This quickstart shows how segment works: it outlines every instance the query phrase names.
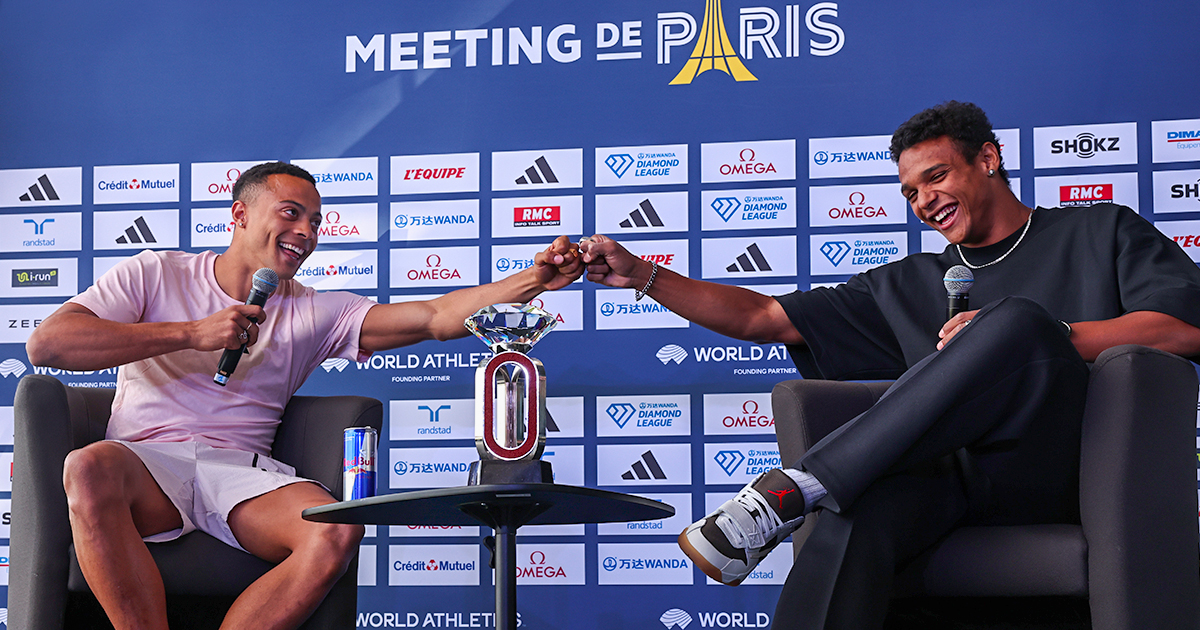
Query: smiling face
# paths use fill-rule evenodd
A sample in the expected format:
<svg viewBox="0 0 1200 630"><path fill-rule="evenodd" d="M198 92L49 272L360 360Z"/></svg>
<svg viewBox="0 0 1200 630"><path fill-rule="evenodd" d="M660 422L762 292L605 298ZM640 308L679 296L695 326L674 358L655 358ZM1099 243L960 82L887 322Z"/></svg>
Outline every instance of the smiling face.
<svg viewBox="0 0 1200 630"><path fill-rule="evenodd" d="M266 182L246 197L246 201L236 201L233 206L233 219L239 227L235 232L233 243L227 253L233 253L244 262L247 268L270 267L282 278L292 278L303 263L316 247L321 219L321 199L314 185L303 179L288 174L274 174L267 177Z"/></svg>
<svg viewBox="0 0 1200 630"><path fill-rule="evenodd" d="M992 143L985 143L973 162L967 162L956 143L948 136L942 136L910 146L900 156L898 162L901 192L909 202L918 218L940 232L952 243L970 246L982 246L991 244L1007 236L1006 226L998 226L994 211L996 178L989 178L988 171L999 167L999 155Z"/></svg>

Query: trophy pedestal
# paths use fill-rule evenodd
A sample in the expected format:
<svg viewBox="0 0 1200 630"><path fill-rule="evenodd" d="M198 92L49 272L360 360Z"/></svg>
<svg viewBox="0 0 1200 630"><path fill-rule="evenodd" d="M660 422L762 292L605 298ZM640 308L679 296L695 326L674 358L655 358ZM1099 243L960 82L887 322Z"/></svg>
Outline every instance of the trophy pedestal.
<svg viewBox="0 0 1200 630"><path fill-rule="evenodd" d="M553 483L553 474L550 462L539 460L519 461L481 460L470 463L468 485L481 485L527 483Z"/></svg>

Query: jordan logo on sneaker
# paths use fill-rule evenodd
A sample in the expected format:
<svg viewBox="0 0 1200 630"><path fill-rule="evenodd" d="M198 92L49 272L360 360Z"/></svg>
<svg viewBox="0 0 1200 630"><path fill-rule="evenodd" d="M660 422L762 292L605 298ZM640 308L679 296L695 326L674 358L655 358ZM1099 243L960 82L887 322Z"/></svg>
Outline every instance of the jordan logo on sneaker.
<svg viewBox="0 0 1200 630"><path fill-rule="evenodd" d="M777 496L779 500L779 504L781 511L783 508L783 496L789 493L796 492L796 489L786 489L781 491L771 490L766 490L767 493L773 495Z"/></svg>

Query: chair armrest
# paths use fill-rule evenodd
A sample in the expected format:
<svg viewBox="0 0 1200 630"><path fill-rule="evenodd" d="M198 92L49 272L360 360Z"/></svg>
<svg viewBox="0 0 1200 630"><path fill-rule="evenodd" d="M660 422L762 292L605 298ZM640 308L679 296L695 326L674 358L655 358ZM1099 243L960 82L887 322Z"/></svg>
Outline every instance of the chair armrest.
<svg viewBox="0 0 1200 630"><path fill-rule="evenodd" d="M273 446L273 457L296 468L298 475L324 484L335 498L341 498L343 465L343 433L345 428L371 426L380 432L382 428L382 403L376 399L357 396L293 396L283 414Z"/></svg>
<svg viewBox="0 0 1200 630"><path fill-rule="evenodd" d="M1142 346L1126 345L1105 350L1093 365L1082 429L1080 494L1081 520L1088 547L1089 590L1095 628L1142 628L1197 627L1200 596L1200 557L1198 553L1197 496L1193 473L1196 463L1193 448L1197 403L1197 373L1192 363L1175 355Z"/></svg>
<svg viewBox="0 0 1200 630"><path fill-rule="evenodd" d="M9 599L9 617L12 628L48 627L63 616L69 567L68 551L71 540L66 498L62 481L65 456L71 451L104 437L114 394L113 390L68 388L55 378L44 375L27 375L19 382L14 398L14 446L12 510L15 515L10 532L11 561Z"/></svg>
<svg viewBox="0 0 1200 630"><path fill-rule="evenodd" d="M834 430L873 406L890 386L891 382L844 382L810 379L783 381L775 386L772 393L772 411L775 422L777 439L783 464L789 466L798 460L808 449Z"/></svg>

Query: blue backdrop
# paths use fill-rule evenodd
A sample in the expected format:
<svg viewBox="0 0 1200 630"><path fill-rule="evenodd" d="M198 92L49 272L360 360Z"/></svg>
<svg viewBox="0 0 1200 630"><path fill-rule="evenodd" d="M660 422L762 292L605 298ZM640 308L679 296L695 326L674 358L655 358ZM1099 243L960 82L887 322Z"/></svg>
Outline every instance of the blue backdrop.
<svg viewBox="0 0 1200 630"><path fill-rule="evenodd" d="M275 159L295 161L319 175L327 219L321 246L299 278L320 288L352 290L385 302L431 296L521 270L554 235L611 234L636 252L690 276L780 292L843 281L854 272L945 243L911 216L899 193L886 136L913 113L949 98L979 103L998 129L1015 188L1027 206L1112 200L1132 206L1197 258L1200 224L1200 111L1195 73L1200 52L1190 28L1200 16L1195 2L1131 3L806 2L793 5L749 0L579 3L481 1L296 3L46 3L6 0L0 4L0 290L0 404L10 405L17 379L31 367L22 347L35 323L117 261L143 248L220 249L229 242L228 185L248 164ZM640 493L672 503L681 514L662 526L530 528L520 540L522 626L533 628L698 627L766 627L791 556L781 551L737 590L713 584L686 562L673 541L678 531L766 467L778 465L768 394L773 383L796 375L783 347L731 341L682 321L645 300L582 282L542 301L561 324L532 354L546 363L554 424L547 451L561 482ZM384 352L365 364L329 361L308 380L303 394L357 393L385 400L379 491L461 484L471 459L473 370L487 349L469 338ZM377 528L363 541L359 627L489 627L493 599L480 530ZM71 384L102 387L116 379L107 373L54 374ZM7 545L8 488L0 483L0 545ZM0 411L0 434L11 445L11 406Z"/></svg>

